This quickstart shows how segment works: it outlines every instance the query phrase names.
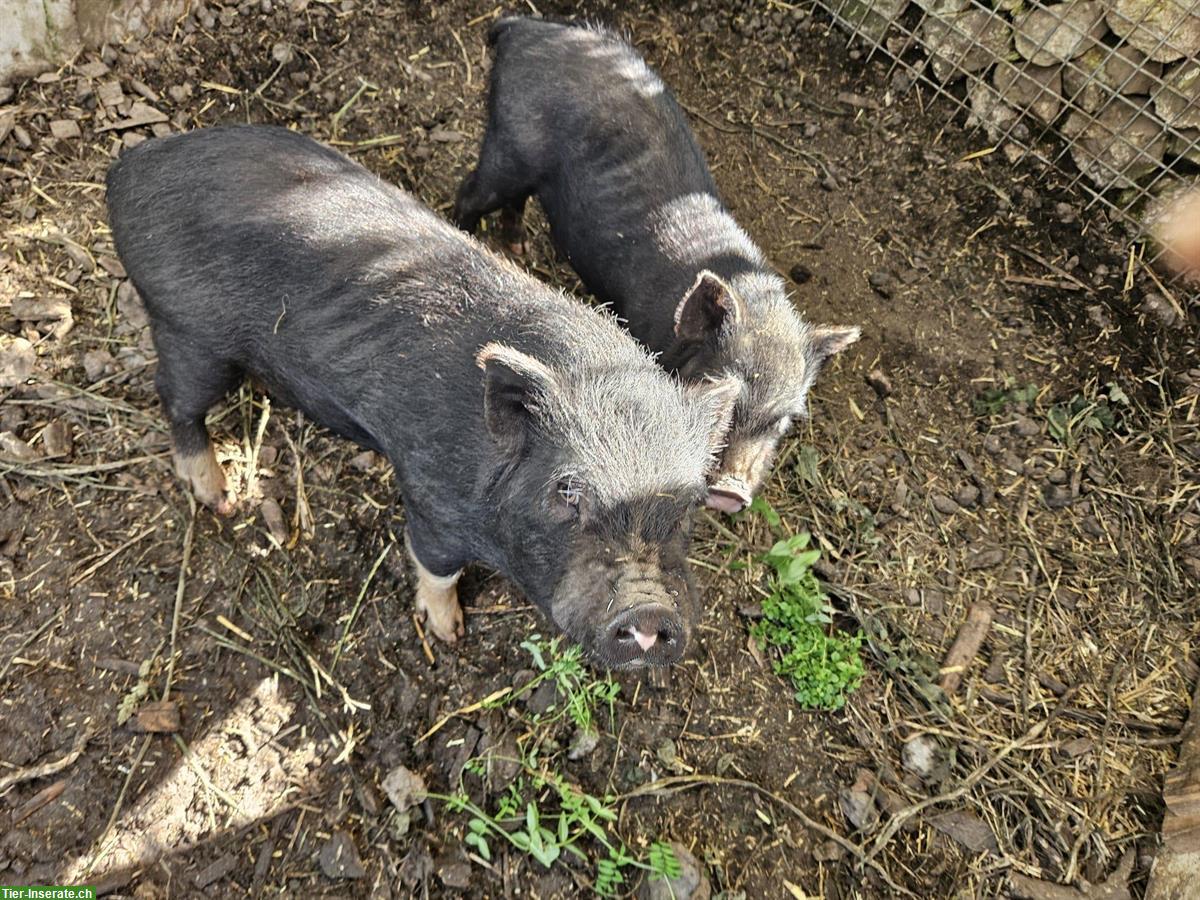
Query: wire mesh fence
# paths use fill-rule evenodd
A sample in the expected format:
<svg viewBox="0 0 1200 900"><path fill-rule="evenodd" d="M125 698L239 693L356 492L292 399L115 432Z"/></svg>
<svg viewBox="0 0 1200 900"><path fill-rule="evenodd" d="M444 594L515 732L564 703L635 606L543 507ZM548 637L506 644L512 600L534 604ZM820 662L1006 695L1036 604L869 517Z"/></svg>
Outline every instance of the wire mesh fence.
<svg viewBox="0 0 1200 900"><path fill-rule="evenodd" d="M1012 163L1029 158L1066 174L1070 189L1083 194L1089 207L1102 206L1124 227L1142 262L1165 271L1171 241L1162 235L1180 231L1179 216L1200 242L1200 204L1182 199L1200 186L1200 0L1071 0L1055 4L1024 0L816 0L818 4L872 54L885 54L903 85L922 83L952 104L951 117L966 113L966 125L985 131L990 143ZM1170 282L1178 298L1200 303L1200 287L1177 278Z"/></svg>

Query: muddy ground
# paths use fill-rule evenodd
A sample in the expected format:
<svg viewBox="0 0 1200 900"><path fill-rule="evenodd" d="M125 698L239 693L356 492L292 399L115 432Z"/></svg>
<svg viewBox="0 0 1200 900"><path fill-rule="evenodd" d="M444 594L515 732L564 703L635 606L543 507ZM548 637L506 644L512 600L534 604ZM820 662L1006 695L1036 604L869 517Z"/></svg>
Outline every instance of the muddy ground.
<svg viewBox="0 0 1200 900"><path fill-rule="evenodd" d="M783 515L778 534L812 530L841 626L867 633L867 678L840 713L803 711L747 641L765 578L757 557L776 537L760 517L700 521L694 555L710 601L693 656L663 680L626 679L594 750L573 761L554 750L572 737L563 725L531 730L525 713L473 709L418 742L444 716L528 678L531 658L519 643L549 625L499 577L474 569L464 583L468 636L457 647L423 646L411 615L411 587L394 537L399 521L387 465L246 390L213 413L222 456L245 498L231 521L194 510L172 475L144 316L113 255L103 208L103 172L121 146L153 134L237 121L286 123L335 144L445 213L481 134L489 4L264 1L198 7L171 31L109 48L25 84L0 106L0 328L35 345L32 379L0 393L0 777L24 776L0 792L0 883L90 882L132 897L249 895L575 897L592 886L593 862L542 865L510 849L484 862L462 845L467 818L433 802L400 814L380 786L396 765L420 772L433 791L453 790L470 756L535 735L570 782L615 799L620 837L638 853L656 839L679 841L696 859L715 897L1051 896L1043 883L1126 882L1135 897L1143 892L1162 815L1160 792L1197 673L1200 489L1194 308L1126 257L1116 229L1054 188L1054 175L1010 165L918 91L898 93L886 62L848 56L844 39L802 4L585 5L587 14L626 30L686 105L730 208L794 285L796 305L813 320L863 325L864 339L821 376L810 422L796 427L764 496ZM938 666L971 609L995 616L957 691L938 689ZM535 215L528 266L545 279L577 290ZM165 699L182 713L174 734L138 734L148 703Z"/></svg>

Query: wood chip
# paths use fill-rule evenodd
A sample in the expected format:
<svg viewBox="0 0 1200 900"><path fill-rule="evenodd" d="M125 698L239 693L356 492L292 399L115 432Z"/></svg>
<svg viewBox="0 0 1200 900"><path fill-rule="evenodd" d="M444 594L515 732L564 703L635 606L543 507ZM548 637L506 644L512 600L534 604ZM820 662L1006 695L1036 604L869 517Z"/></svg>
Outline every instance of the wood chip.
<svg viewBox="0 0 1200 900"><path fill-rule="evenodd" d="M959 631L942 664L939 685L947 695L953 694L961 682L963 673L972 660L977 656L990 629L994 613L988 604L981 602L972 605L965 622Z"/></svg>
<svg viewBox="0 0 1200 900"><path fill-rule="evenodd" d="M179 731L181 726L180 710L175 702L171 701L146 703L137 712L135 717L131 722L132 730L142 733L175 733Z"/></svg>

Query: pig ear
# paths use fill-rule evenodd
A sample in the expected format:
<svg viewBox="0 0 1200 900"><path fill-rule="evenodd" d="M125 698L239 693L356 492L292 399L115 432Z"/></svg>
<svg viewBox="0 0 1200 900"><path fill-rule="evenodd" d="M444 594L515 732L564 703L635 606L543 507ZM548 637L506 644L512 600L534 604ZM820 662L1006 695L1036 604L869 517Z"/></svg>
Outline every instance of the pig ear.
<svg viewBox="0 0 1200 900"><path fill-rule="evenodd" d="M726 445L732 425L734 410L743 388L743 383L739 377L728 375L722 377L703 381L689 389L709 411L707 421L709 426L708 439L708 447L713 459L713 466Z"/></svg>
<svg viewBox="0 0 1200 900"><path fill-rule="evenodd" d="M475 359L484 372L484 397L485 419L489 432L497 443L513 452L519 450L539 402L554 393L556 386L555 374L546 366L532 357L505 345L490 342L482 348Z"/></svg>
<svg viewBox="0 0 1200 900"><path fill-rule="evenodd" d="M719 332L727 324L735 324L742 316L741 301L728 285L712 272L705 270L700 272L694 283L677 306L674 317L675 333L678 338L689 341L701 341Z"/></svg>
<svg viewBox="0 0 1200 900"><path fill-rule="evenodd" d="M829 357L843 350L860 339L862 330L858 327L820 326L813 329L810 334L811 344L811 358L819 365L823 364Z"/></svg>

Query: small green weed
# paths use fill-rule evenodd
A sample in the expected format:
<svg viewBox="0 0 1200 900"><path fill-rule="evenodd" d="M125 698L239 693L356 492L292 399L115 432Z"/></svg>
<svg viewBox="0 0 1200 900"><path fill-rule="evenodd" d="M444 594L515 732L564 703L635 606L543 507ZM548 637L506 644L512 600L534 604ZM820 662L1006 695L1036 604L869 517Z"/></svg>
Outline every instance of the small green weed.
<svg viewBox="0 0 1200 900"><path fill-rule="evenodd" d="M762 604L763 618L752 626L751 633L762 649L772 649L772 665L775 672L790 679L798 702L809 708L836 710L844 705L847 695L858 687L864 674L864 667L860 654L863 634L845 635L831 632L832 609L812 570L821 551L809 548L810 534L802 533L777 542L761 559L773 570L769 596Z"/></svg>
<svg viewBox="0 0 1200 900"><path fill-rule="evenodd" d="M1009 380L1003 388L987 388L974 402L976 416L987 417L997 415L1005 410L1008 406L1018 403L1032 403L1040 392L1036 385L1016 386Z"/></svg>
<svg viewBox="0 0 1200 900"><path fill-rule="evenodd" d="M1130 406L1130 400L1117 383L1109 383L1105 388L1106 393L1089 400L1084 395L1076 395L1069 401L1052 406L1047 413L1047 423L1050 434L1062 444L1073 445L1085 432L1102 433L1114 431L1118 427L1119 406Z"/></svg>
<svg viewBox="0 0 1200 900"><path fill-rule="evenodd" d="M611 723L614 713L613 705L620 688L610 677L596 678L583 664L581 647L575 644L561 650L561 637L546 642L537 634L520 644L531 656L538 673L519 693L531 690L544 681L554 680L561 703L557 703L535 719L538 724L550 724L568 716L581 731L595 733L594 712L598 706L607 705ZM511 693L499 705L511 698Z"/></svg>
<svg viewBox="0 0 1200 900"><path fill-rule="evenodd" d="M520 645L530 654L537 673L525 686L487 705L491 708L509 706L515 699L549 680L556 684L559 700L542 714L526 717L530 732L518 741L520 773L496 801L492 813L471 799L461 784L457 792L447 795L431 793L427 796L445 803L450 812L469 814L463 842L487 862L492 859L495 842L505 842L549 869L565 852L585 861L589 859L588 842L599 849L593 888L599 896L615 896L625 883L629 869L643 869L652 879L679 877L680 865L668 843L652 842L644 860L633 854L616 833L616 797L597 797L568 782L554 767L558 751L546 743L554 725L568 720L581 730L594 733L596 710L607 704L611 721L619 685L608 677L598 678L584 666L579 646L562 647L561 639L546 641L536 634ZM463 771L483 776L487 763L478 757L468 762Z"/></svg>

